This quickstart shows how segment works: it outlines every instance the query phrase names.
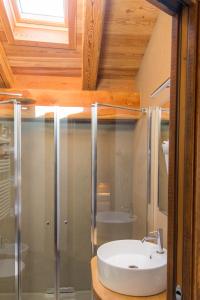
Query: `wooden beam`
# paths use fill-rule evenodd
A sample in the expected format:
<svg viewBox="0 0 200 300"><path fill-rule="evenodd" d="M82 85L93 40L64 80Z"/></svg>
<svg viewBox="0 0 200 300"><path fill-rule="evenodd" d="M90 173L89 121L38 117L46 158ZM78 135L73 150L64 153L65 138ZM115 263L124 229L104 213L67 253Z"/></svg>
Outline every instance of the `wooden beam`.
<svg viewBox="0 0 200 300"><path fill-rule="evenodd" d="M31 98L36 100L36 105L49 105L72 106L80 106L89 107L95 102L112 104L114 105L125 106L135 108L140 108L140 98L138 93L132 92L107 91L73 91L61 90L39 89L0 89L0 92L14 92L21 93L23 98ZM5 96L0 96L0 100L5 99Z"/></svg>
<svg viewBox="0 0 200 300"><path fill-rule="evenodd" d="M2 45L0 41L0 78L1 76L0 83L0 87L7 88L9 88L13 86L13 74L9 64L7 58L6 54Z"/></svg>
<svg viewBox="0 0 200 300"><path fill-rule="evenodd" d="M98 70L100 53L102 36L103 28L103 24L105 8L105 0L85 0L85 16L84 25L83 48L83 56L82 79L82 88L85 90L94 90L96 87L98 74Z"/></svg>
<svg viewBox="0 0 200 300"><path fill-rule="evenodd" d="M82 81L81 77L74 77L56 76L32 75L16 74L14 71L15 75L13 88L22 90L25 89L46 89L59 90L78 91L82 91ZM99 79L98 82L97 90L106 91L124 92L128 92L132 93L137 91L136 83L134 79ZM165 107L169 108L169 104Z"/></svg>

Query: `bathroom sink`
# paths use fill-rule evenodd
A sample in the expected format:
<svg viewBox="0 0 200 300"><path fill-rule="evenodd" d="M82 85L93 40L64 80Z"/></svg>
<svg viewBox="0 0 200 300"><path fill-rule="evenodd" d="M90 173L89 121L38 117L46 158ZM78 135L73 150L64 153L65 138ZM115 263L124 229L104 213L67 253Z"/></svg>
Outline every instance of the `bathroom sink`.
<svg viewBox="0 0 200 300"><path fill-rule="evenodd" d="M167 276L167 252L164 248L164 254L157 254L157 245L147 242L142 243L140 240L119 240L104 244L98 248L97 254L98 272L99 279L103 285L109 289L122 294L134 296L148 296L158 294L165 290L166 290Z"/></svg>
<svg viewBox="0 0 200 300"><path fill-rule="evenodd" d="M5 255L14 256L15 254L15 244L13 243L5 243L1 249L0 247L0 255ZM28 245L27 245L23 243L21 245L21 253L23 253L27 251L28 249Z"/></svg>
<svg viewBox="0 0 200 300"><path fill-rule="evenodd" d="M1 259L0 262L0 278L14 277L15 275L15 260L13 259ZM25 266L24 262L21 262L21 271L23 270Z"/></svg>

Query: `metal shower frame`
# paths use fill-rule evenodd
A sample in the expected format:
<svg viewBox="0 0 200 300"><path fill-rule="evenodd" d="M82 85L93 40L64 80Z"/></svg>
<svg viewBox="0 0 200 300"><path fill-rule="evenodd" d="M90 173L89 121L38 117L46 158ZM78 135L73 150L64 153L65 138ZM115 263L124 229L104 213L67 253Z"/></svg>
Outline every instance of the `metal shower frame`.
<svg viewBox="0 0 200 300"><path fill-rule="evenodd" d="M91 105L92 115L92 129L91 133L92 141L92 167L91 165L92 173L92 182L91 205L91 231L92 251L92 255L95 256L96 254L96 229L97 201L97 141L98 121L98 107L105 107L122 110L145 113L147 114L148 122L148 126L150 123L149 119L150 117L150 112L149 108L143 108L139 109L121 106L117 106L109 104L100 103L96 103ZM147 179L151 176L150 159L150 148L149 148L151 144L151 134L150 130L148 130L147 139ZM151 180L147 180L147 198L149 203L150 199L150 188L151 190L150 184Z"/></svg>
<svg viewBox="0 0 200 300"><path fill-rule="evenodd" d="M15 216L15 290L16 300L22 300L21 277L21 105L20 100L14 99L8 99L10 100L0 101L0 106L8 104L13 105L14 115L13 113L14 125L14 188L15 194L14 198ZM60 261L60 124L59 111L60 107L56 107L54 115L54 155L55 159L54 170L54 184L55 182L54 191L54 242L55 264L55 280L54 284L55 288L55 296L56 300L60 300L60 295L59 291L60 285L60 270L61 266ZM21 96L17 94L13 94L13 96Z"/></svg>
<svg viewBox="0 0 200 300"><path fill-rule="evenodd" d="M20 99L12 99L5 101L0 101L0 105L7 104L13 104L14 110L14 157L15 167L14 171L15 183L15 222L16 226L15 241L15 291L17 300L21 300L21 272L20 268L21 262L21 192L21 108ZM56 300L60 300L60 295L59 291L60 285L60 270L61 266L60 255L60 122L59 113L60 107L56 107L54 115L54 154L55 152L54 173L55 178L54 187L54 241L55 263L55 280L54 284L55 288L55 296ZM98 107L109 107L115 109L137 112L146 113L149 121L150 114L148 108L136 109L122 106L118 106L107 104L96 103L91 106L91 122L92 126L91 130L92 146L92 171L91 216L91 237L92 255L96 254L95 238L96 226L97 202L97 141L98 119ZM151 136L148 129L147 142L147 165L147 179L151 173L149 161L149 148ZM147 185L147 195L150 196L150 184L148 179Z"/></svg>

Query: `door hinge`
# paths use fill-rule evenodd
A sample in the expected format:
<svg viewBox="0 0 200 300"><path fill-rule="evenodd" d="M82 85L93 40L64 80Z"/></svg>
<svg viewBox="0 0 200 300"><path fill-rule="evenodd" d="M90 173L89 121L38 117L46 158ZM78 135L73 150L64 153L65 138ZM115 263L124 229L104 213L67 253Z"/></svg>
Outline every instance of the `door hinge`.
<svg viewBox="0 0 200 300"><path fill-rule="evenodd" d="M177 285L176 288L176 298L174 299L178 300L182 300L183 299L182 296L182 290L180 285Z"/></svg>

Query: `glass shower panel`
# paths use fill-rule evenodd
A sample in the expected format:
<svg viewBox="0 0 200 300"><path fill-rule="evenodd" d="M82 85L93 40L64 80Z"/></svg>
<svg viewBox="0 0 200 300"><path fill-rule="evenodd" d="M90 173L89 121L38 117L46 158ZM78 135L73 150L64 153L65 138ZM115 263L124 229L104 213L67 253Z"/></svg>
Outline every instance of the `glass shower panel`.
<svg viewBox="0 0 200 300"><path fill-rule="evenodd" d="M17 104L11 103L0 103L0 300L17 300L17 284L18 260L16 239L18 238L16 228L16 213L15 209L16 193L15 184L17 184L16 177L16 167L17 159L16 144L19 139L17 139L16 123L15 121L17 117ZM21 268L24 268L23 263Z"/></svg>
<svg viewBox="0 0 200 300"><path fill-rule="evenodd" d="M169 156L169 132L170 118L170 114L169 110L165 109L160 109L160 115L159 122L160 122L158 139L158 203L159 209L162 213L167 214L168 212L168 178Z"/></svg>
<svg viewBox="0 0 200 300"><path fill-rule="evenodd" d="M91 109L80 107L61 107L59 111L60 121L59 151L60 191L60 218L59 222L60 232L60 272L59 276L60 286L60 295L61 299L91 300L91 285L90 270L91 248L91 159Z"/></svg>
<svg viewBox="0 0 200 300"><path fill-rule="evenodd" d="M55 299L55 281L56 277L55 268L55 229L54 214L55 210L54 203L54 188L55 184L54 171L55 156L54 149L54 114L52 107L34 106L22 106L22 192L21 215L21 239L22 259L25 265L21 279L21 294L22 300L32 300Z"/></svg>
<svg viewBox="0 0 200 300"><path fill-rule="evenodd" d="M148 131L148 115L146 112L130 110L103 105L97 105L97 122L96 145L97 149L96 176L96 208L94 206L96 218L94 224L94 234L93 236L95 248L108 241L123 239L139 239L144 237L146 233L147 215L147 195L148 191L147 184L147 177L148 157L147 153Z"/></svg>

